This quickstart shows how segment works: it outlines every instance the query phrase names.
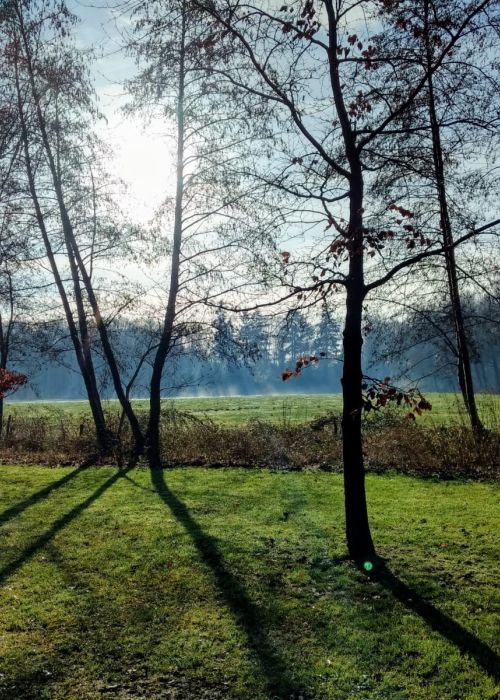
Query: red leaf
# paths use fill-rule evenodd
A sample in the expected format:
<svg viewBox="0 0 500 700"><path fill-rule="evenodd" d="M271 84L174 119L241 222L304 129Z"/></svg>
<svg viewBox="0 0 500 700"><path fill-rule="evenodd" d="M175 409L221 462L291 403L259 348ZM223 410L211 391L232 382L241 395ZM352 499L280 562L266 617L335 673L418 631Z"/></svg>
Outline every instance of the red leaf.
<svg viewBox="0 0 500 700"><path fill-rule="evenodd" d="M0 369L0 399L5 397L6 393L15 391L22 386L27 383L27 376L21 373L6 369Z"/></svg>

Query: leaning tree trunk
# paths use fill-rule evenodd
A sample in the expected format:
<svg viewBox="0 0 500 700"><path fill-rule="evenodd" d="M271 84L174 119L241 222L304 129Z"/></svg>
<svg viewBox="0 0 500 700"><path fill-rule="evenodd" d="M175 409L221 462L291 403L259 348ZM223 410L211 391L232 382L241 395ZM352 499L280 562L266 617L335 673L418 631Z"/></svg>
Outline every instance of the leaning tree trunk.
<svg viewBox="0 0 500 700"><path fill-rule="evenodd" d="M21 15L19 15L22 35L27 56L27 65L32 93L36 109L38 123L49 166L58 204L63 232L74 285L76 303L82 341L82 349L87 367L92 365L90 340L80 284L79 273L80 273L92 310L114 386L117 397L130 424L134 440L135 454L142 454L144 447L144 439L138 420L124 391L117 363L102 316L90 277L87 271L80 253L66 205L59 174L59 169L56 164L48 136L44 117L42 113L39 94L35 84L30 52L25 33ZM95 406L98 391L93 370L89 378L90 385L89 390Z"/></svg>
<svg viewBox="0 0 500 700"><path fill-rule="evenodd" d="M96 325L101 341L104 355L108 365L117 397L130 425L134 440L134 451L136 456L142 454L144 447L144 438L137 418L128 397L125 393L122 383L118 366L105 323L103 319L91 279L81 255L72 224L65 202L59 170L55 163L52 151L47 135L43 117L39 111L39 121L58 204L69 257L72 265L72 271L79 287L79 271L91 307ZM81 302L78 308L82 308Z"/></svg>
<svg viewBox="0 0 500 700"><path fill-rule="evenodd" d="M92 310L101 341L103 349L112 378L114 389L123 411L129 422L134 440L134 452L137 457L144 452L144 437L137 417L132 407L130 400L123 387L117 362L109 338L106 326L102 317L99 306L90 277L86 269L77 245L73 236L73 249Z"/></svg>
<svg viewBox="0 0 500 700"><path fill-rule="evenodd" d="M16 84L18 107L26 169L30 193L33 203L38 226L41 233L44 245L54 279L57 288L61 299L70 336L74 349L78 364L85 386L94 423L99 450L104 453L108 447L108 434L99 394L92 361L80 340L66 291L60 275L47 231L36 188L33 169L30 156L28 131L24 113L24 109L16 63Z"/></svg>
<svg viewBox="0 0 500 700"><path fill-rule="evenodd" d="M429 96L429 114L431 129L434 167L437 193L440 212L440 224L444 245L446 249L444 255L453 323L456 337L458 361L458 379L465 406L469 416L472 428L476 433L480 434L484 432L484 427L479 416L476 403L469 348L470 346L466 330L458 280L455 256L453 232L449 215L445 179L440 127L437 117L432 73L430 69L432 62L432 52L430 44L429 30L426 13L426 49Z"/></svg>

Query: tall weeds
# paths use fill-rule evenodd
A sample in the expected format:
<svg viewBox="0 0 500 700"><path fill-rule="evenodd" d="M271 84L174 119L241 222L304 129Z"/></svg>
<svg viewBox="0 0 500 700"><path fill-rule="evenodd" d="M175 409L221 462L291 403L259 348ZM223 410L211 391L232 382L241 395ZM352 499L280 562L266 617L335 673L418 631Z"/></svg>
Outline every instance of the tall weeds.
<svg viewBox="0 0 500 700"><path fill-rule="evenodd" d="M253 419L243 426L223 426L205 418L169 408L163 411L161 425L161 458L166 466L193 465L213 466L266 467L291 470L312 469L340 471L342 467L340 421L333 415L301 425L294 425L285 418L279 425ZM406 473L449 478L499 479L500 474L500 418L493 403L487 422L492 428L480 441L467 426L466 416L449 427L429 421L423 423L410 422L394 411L385 411L365 421L364 436L367 470L374 472L393 470ZM99 462L90 417L55 408L44 412L12 412L0 443L0 462L7 463L75 464ZM110 459L119 465L126 462L132 447L131 435L124 429ZM107 416L109 428L118 434L119 417L113 410ZM146 421L145 413L140 419Z"/></svg>

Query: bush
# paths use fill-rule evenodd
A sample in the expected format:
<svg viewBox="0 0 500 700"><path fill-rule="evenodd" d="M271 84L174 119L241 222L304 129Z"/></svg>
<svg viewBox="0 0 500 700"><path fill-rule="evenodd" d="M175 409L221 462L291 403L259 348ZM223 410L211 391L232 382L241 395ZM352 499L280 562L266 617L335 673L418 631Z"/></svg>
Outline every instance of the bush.
<svg viewBox="0 0 500 700"><path fill-rule="evenodd" d="M266 466L271 468L292 470L313 469L342 471L342 449L340 419L332 415L301 425L293 426L286 422L281 426L255 419L242 426L222 426L208 419L201 419L189 413L168 409L163 412L161 425L162 459L168 466L237 466L249 468ZM396 470L403 473L452 478L498 479L500 470L500 433L496 428L479 440L466 425L428 427L405 419L393 411L384 411L366 420L364 445L367 471L378 472ZM43 413L11 414L0 444L0 458L5 462L37 463L54 465L99 462L92 423L88 415L71 414L55 408ZM125 423L119 438L105 461L122 465L127 459L132 443ZM118 434L119 419L115 412L107 415L109 427L113 434Z"/></svg>

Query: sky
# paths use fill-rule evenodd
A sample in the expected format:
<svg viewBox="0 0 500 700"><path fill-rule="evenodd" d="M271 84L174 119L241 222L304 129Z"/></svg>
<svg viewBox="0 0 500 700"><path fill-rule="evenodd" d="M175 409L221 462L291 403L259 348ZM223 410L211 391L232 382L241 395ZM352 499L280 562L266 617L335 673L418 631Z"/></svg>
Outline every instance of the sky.
<svg viewBox="0 0 500 700"><path fill-rule="evenodd" d="M85 48L95 47L96 60L91 69L100 108L105 117L98 126L97 132L111 148L114 155L109 165L112 175L122 178L127 186L128 192L119 203L128 219L137 224L144 224L148 222L166 195L170 193L174 184L175 170L171 144L167 138L168 125L156 120L146 126L140 116L134 118L123 114L122 109L128 100L123 83L135 74L136 67L132 58L126 55L122 33L127 30L132 2L123 3L102 1L68 0L68 6L81 20L75 32L79 46Z"/></svg>

